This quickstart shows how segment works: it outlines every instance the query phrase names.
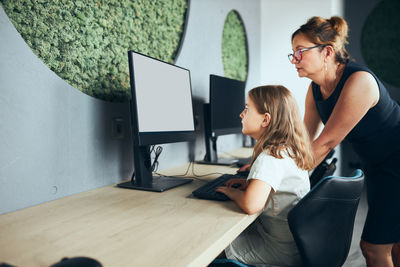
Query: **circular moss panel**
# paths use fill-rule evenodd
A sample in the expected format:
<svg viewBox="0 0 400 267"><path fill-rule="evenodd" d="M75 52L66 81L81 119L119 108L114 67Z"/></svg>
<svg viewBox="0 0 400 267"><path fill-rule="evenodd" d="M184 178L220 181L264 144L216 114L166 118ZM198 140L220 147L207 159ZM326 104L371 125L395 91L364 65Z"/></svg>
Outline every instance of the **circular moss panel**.
<svg viewBox="0 0 400 267"><path fill-rule="evenodd" d="M186 0L165 0L161 1L127 0L77 0L73 1L67 0L52 1L38 0L0 0L1 5L18 31L35 54L54 72L74 87L92 96L111 101L125 101L130 99L128 57L127 50L133 50L167 62L173 63L178 52L183 34L188 4Z"/></svg>
<svg viewBox="0 0 400 267"><path fill-rule="evenodd" d="M244 24L238 12L232 9L228 14L225 20L223 31L222 42L222 59L224 71L224 74L226 77L242 81L246 81L248 73L248 49L246 33L245 29Z"/></svg>
<svg viewBox="0 0 400 267"><path fill-rule="evenodd" d="M365 61L368 67L375 72L378 77L384 81L394 86L400 87L400 18L399 14L400 10L400 1L396 0L382 0L372 11L368 16L362 30L361 44L362 54Z"/></svg>

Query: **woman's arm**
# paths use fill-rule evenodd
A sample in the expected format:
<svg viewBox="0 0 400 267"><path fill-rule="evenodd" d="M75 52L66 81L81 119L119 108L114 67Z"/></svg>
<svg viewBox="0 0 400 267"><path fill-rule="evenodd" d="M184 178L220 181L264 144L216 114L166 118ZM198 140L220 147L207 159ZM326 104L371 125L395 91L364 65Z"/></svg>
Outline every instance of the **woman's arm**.
<svg viewBox="0 0 400 267"><path fill-rule="evenodd" d="M237 204L245 213L250 214L254 214L262 210L264 207L271 191L271 186L267 183L261 180L254 179L250 179L247 187L245 191L244 191L230 187L218 187L217 191L225 194Z"/></svg>
<svg viewBox="0 0 400 267"><path fill-rule="evenodd" d="M322 124L319 114L317 110L312 91L312 84L310 83L307 93L306 97L305 106L304 122L309 134L311 142L315 140L317 136L317 134Z"/></svg>
<svg viewBox="0 0 400 267"><path fill-rule="evenodd" d="M312 146L317 165L323 160L330 151L332 149L338 145L357 124L362 119L369 109L376 105L379 99L379 89L376 81L370 73L361 71L353 73L346 82L343 88L340 96L332 112L332 113L320 135L313 141Z"/></svg>

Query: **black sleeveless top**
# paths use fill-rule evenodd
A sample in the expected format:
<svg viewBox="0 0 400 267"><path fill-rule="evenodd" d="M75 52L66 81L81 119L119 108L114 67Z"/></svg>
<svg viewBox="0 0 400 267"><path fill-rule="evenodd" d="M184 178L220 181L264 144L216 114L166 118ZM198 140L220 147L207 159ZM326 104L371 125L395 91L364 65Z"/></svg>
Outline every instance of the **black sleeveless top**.
<svg viewBox="0 0 400 267"><path fill-rule="evenodd" d="M346 66L339 82L333 93L327 99L323 100L321 95L320 86L312 81L312 90L317 109L321 119L324 124L327 122L339 97L345 83L351 74L358 71L365 71L371 74L376 80L378 84L380 93L378 102L374 107L369 110L361 120L351 131L345 138L351 143L355 151L364 165L374 165L383 162L395 152L400 150L400 106L390 96L384 85L380 82L376 75L370 70L353 62L349 62Z"/></svg>

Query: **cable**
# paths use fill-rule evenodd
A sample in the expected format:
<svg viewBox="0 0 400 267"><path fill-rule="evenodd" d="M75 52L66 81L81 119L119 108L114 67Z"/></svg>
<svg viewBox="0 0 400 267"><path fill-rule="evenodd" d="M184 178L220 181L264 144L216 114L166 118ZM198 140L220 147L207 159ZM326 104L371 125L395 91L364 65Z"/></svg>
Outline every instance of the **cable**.
<svg viewBox="0 0 400 267"><path fill-rule="evenodd" d="M189 172L190 166L194 177L193 178L197 180L205 182L209 182L208 180L200 179L199 178L207 176L216 174L217 175L222 175L225 173L215 172L203 174L200 175L195 173L194 167L195 163L194 161L190 161L188 166L184 174L174 175L173 176L169 175L165 175L161 173L158 173L157 171L159 164L158 159L163 150L162 146L158 146L152 145L150 148L150 156L154 151L155 155L153 162L150 167L151 172L160 176L169 177L185 177ZM131 177L131 182L134 182L135 178L135 173L134 171Z"/></svg>
<svg viewBox="0 0 400 267"><path fill-rule="evenodd" d="M216 174L222 175L225 173L216 172L210 173L199 175L195 173L194 168L194 164L195 166L194 162L190 162L192 163L192 172L193 176L198 177L202 177L211 175Z"/></svg>
<svg viewBox="0 0 400 267"><path fill-rule="evenodd" d="M239 159L242 157L235 155L234 155L228 152L223 151L218 153L223 154L224 154L229 156L234 159Z"/></svg>
<svg viewBox="0 0 400 267"><path fill-rule="evenodd" d="M151 161L151 153L155 152L155 157L152 164L150 166L149 170L152 172L156 171L158 167L159 163L158 164L158 159L163 149L161 146L154 147L156 146L154 145L153 144L150 148L150 153L149 151L150 159L150 163ZM134 183L135 181L135 171L133 171L131 178L131 182Z"/></svg>
<svg viewBox="0 0 400 267"><path fill-rule="evenodd" d="M209 182L209 180L199 179L202 177L211 175L215 174L220 175L226 174L224 173L216 172L203 174L201 175L195 173L194 168L195 162L191 161L190 161L188 166L184 174L176 175L171 176L162 174L157 172L154 172L155 174L166 177L182 177L186 176L189 172L190 167L191 167L192 173L194 177L190 177L203 182Z"/></svg>
<svg viewBox="0 0 400 267"><path fill-rule="evenodd" d="M150 156L153 151L155 154L155 156L153 162L150 167L151 172L155 172L158 168L159 163L158 160L159 157L163 150L164 149L160 146L155 147L155 145L152 145L150 149Z"/></svg>

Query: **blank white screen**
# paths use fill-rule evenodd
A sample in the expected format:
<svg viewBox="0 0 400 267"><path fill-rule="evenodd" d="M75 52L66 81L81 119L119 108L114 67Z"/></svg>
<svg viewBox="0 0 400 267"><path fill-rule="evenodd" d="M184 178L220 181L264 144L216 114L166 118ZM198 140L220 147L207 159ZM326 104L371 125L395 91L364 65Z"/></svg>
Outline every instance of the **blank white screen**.
<svg viewBox="0 0 400 267"><path fill-rule="evenodd" d="M139 132L158 132L181 131L194 131L193 110L191 92L190 76L189 71L133 52L133 57L134 75Z"/></svg>

